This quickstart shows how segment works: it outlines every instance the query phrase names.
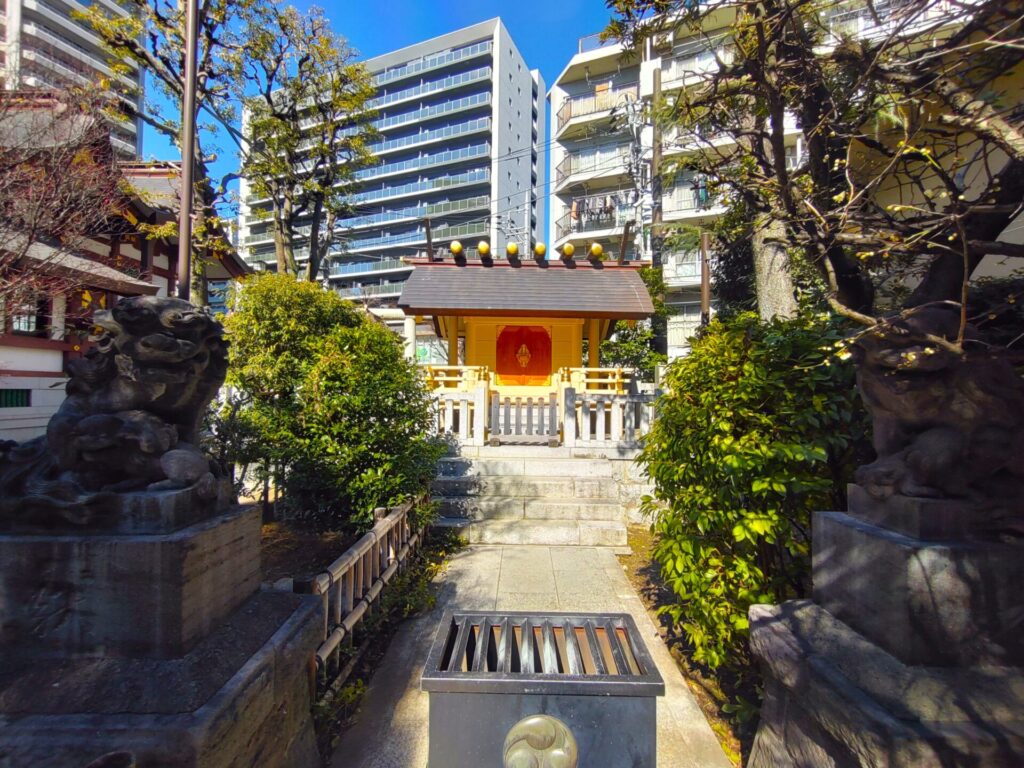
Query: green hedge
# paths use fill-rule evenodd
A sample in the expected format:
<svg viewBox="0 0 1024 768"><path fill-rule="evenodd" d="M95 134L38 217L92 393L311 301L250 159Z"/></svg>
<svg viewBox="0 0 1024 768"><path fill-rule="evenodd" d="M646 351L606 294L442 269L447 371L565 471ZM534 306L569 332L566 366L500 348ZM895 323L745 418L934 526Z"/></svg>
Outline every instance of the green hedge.
<svg viewBox="0 0 1024 768"><path fill-rule="evenodd" d="M842 508L848 479L864 445L867 421L856 391L852 367L841 360L843 330L834 318L816 315L764 323L753 313L742 313L725 320L714 320L693 344L691 354L671 365L658 415L639 458L656 487L656 497L645 502L658 536L655 557L677 602L665 609L691 640L694 659L711 667L726 665L740 670L747 665L748 607L803 596L809 593L810 522L812 510Z"/></svg>
<svg viewBox="0 0 1024 768"><path fill-rule="evenodd" d="M399 336L321 286L284 275L264 274L249 277L234 294L225 324L231 341L228 380L233 393L221 411L220 431L229 442L228 460L274 468L291 518L320 530L363 529L372 524L374 507L393 505L428 488L444 448L431 434L431 400L414 363L405 360Z"/></svg>

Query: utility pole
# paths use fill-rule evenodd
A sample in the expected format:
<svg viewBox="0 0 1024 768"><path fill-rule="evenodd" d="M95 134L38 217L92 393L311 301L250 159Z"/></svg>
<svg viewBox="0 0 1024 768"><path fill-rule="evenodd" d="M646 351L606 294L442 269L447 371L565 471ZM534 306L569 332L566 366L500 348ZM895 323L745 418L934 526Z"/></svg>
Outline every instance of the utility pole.
<svg viewBox="0 0 1024 768"><path fill-rule="evenodd" d="M617 258L617 263L621 265L625 260L626 249L627 249L632 228L634 222L630 220L627 220L624 226L622 238L621 237L619 252Z"/></svg>
<svg viewBox="0 0 1024 768"><path fill-rule="evenodd" d="M700 302L701 300L701 325L706 326L710 321L711 295L709 253L710 249L710 233L702 231L700 235L701 279Z"/></svg>
<svg viewBox="0 0 1024 768"><path fill-rule="evenodd" d="M432 238L432 231L430 217L425 217L425 235L427 247L427 255L430 262L434 261L434 254Z"/></svg>
<svg viewBox="0 0 1024 768"><path fill-rule="evenodd" d="M660 267L662 263L662 182L660 171L662 152L662 134L659 122L655 115L652 120L653 133L651 169L653 202L651 234L652 252L652 266L656 268ZM652 109L656 110L660 104L661 98L661 66L653 68L653 86Z"/></svg>
<svg viewBox="0 0 1024 768"><path fill-rule="evenodd" d="M186 44L180 141L181 145L181 170L177 273L177 296L189 302L191 285L192 213L194 192L193 178L195 159L196 105L196 79L198 0L183 0L186 19L185 40Z"/></svg>

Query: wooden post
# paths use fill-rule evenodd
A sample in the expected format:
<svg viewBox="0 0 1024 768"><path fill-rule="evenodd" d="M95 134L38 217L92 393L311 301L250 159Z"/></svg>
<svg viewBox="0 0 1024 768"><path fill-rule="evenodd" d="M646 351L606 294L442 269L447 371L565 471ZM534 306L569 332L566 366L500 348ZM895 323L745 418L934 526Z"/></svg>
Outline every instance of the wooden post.
<svg viewBox="0 0 1024 768"><path fill-rule="evenodd" d="M588 337L589 341L588 358L588 365L592 368L600 368L600 319L593 318L588 321Z"/></svg>
<svg viewBox="0 0 1024 768"><path fill-rule="evenodd" d="M574 447L576 443L576 394L575 389L571 387L567 387L564 391L563 440L563 444L567 447Z"/></svg>
<svg viewBox="0 0 1024 768"><path fill-rule="evenodd" d="M473 446L484 446L485 444L487 413L487 384L481 383L476 388L474 396L473 413Z"/></svg>
<svg viewBox="0 0 1024 768"><path fill-rule="evenodd" d="M627 220L624 226L623 234L620 242L620 246L617 261L620 265L624 263L626 256L626 250L628 246L631 231L634 222L631 220Z"/></svg>
<svg viewBox="0 0 1024 768"><path fill-rule="evenodd" d="M456 366L459 364L458 355L458 317L447 317L448 331L448 366Z"/></svg>

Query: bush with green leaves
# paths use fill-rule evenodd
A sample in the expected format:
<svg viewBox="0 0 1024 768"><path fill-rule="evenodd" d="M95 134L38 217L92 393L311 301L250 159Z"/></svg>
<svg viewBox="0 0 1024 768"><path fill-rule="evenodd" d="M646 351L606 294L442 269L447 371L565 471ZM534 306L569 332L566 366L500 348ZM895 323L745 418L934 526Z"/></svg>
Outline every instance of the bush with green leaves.
<svg viewBox="0 0 1024 768"><path fill-rule="evenodd" d="M778 601L808 595L811 512L844 507L846 485L866 445L867 420L855 388L853 369L841 360L843 330L833 317L806 314L792 320L763 321L750 312L711 322L693 343L691 354L670 366L666 382L669 392L660 399L658 415L639 458L656 487L656 498L645 501L659 539L654 553L665 581L678 599L665 610L690 639L694 660L714 668L725 665L740 672L749 664L747 611L752 604Z"/></svg>
<svg viewBox="0 0 1024 768"><path fill-rule="evenodd" d="M225 433L244 437L228 451L230 459L280 468L277 478L290 517L321 531L364 528L372 524L374 507L393 505L426 489L444 448L430 433L432 401L414 364L404 358L401 341L394 333L323 287L285 275L265 274L248 278L232 297L231 311L225 322L231 343L228 382L237 392L230 401L235 426Z"/></svg>

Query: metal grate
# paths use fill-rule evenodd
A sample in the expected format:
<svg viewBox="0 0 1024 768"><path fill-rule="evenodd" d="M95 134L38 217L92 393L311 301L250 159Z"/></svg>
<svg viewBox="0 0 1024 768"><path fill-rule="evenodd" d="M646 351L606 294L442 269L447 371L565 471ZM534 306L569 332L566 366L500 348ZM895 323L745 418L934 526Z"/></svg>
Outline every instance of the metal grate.
<svg viewBox="0 0 1024 768"><path fill-rule="evenodd" d="M663 683L639 636L635 623L628 614L518 613L451 613L445 617L424 672L424 688L428 690L468 690L496 692L524 692L524 683L529 692L538 693L542 691L605 694L628 692L654 694L663 692Z"/></svg>
<svg viewBox="0 0 1024 768"><path fill-rule="evenodd" d="M31 390L27 389L0 389L0 408L5 408L28 407L31 405Z"/></svg>

